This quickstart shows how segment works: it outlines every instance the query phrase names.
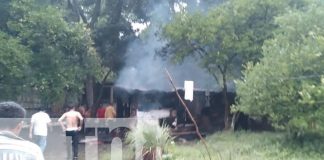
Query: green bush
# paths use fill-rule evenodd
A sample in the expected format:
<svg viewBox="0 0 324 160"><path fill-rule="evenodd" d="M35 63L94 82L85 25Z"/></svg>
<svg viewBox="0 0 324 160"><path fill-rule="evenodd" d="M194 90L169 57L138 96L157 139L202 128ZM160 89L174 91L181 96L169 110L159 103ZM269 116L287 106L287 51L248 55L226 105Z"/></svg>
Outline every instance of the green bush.
<svg viewBox="0 0 324 160"><path fill-rule="evenodd" d="M138 147L136 146L141 146L141 153L142 155L144 160L161 160L162 158L162 153L165 152L165 148L169 143L172 139L172 138L169 133L169 128L165 127L167 126L162 126L162 127L157 124L150 123L142 121L138 121L137 126L131 131L127 134L126 141L127 142L134 148Z"/></svg>
<svg viewBox="0 0 324 160"><path fill-rule="evenodd" d="M247 64L243 80L237 81L237 88L238 102L237 109L255 117L268 116L275 128L284 129L296 137L299 137L308 134L323 134L324 110L323 100L324 96L324 54L324 22L317 19L324 16L324 7L322 2L318 1L301 10L293 10L288 13L277 18L276 21L280 28L272 40L267 41L263 48L263 57L259 63L255 64Z"/></svg>

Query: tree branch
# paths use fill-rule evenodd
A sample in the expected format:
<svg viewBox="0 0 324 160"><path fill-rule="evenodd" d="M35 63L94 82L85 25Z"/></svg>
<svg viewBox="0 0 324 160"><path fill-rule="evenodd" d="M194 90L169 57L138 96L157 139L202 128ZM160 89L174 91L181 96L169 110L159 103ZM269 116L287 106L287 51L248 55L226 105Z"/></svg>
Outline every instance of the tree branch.
<svg viewBox="0 0 324 160"><path fill-rule="evenodd" d="M193 50L198 51L199 54L203 56L207 55L208 53L204 48L199 45L199 44L192 41L193 42L187 42L188 45L193 47Z"/></svg>
<svg viewBox="0 0 324 160"><path fill-rule="evenodd" d="M178 92L176 87L174 83L170 74L166 68L165 70L167 75L170 83L173 87L175 90L177 96L181 102L186 111L194 124L195 128L196 128L196 132L198 136L203 143L208 154L209 158L209 160L211 160L211 156L206 142L204 138L202 136L200 132L197 124L194 118L189 110L187 106L183 100Z"/></svg>
<svg viewBox="0 0 324 160"><path fill-rule="evenodd" d="M89 25L86 17L83 10L82 9L79 3L78 4L78 0L73 0L73 4L78 14L81 18L83 22L84 23L88 25Z"/></svg>
<svg viewBox="0 0 324 160"><path fill-rule="evenodd" d="M219 81L216 74L214 74L216 73L211 71L213 70L209 67L207 67L208 72L211 74L218 84L219 84Z"/></svg>
<svg viewBox="0 0 324 160"><path fill-rule="evenodd" d="M225 70L225 64L223 68L220 65L217 65L218 68L223 75ZM225 63L226 64L226 63Z"/></svg>
<svg viewBox="0 0 324 160"><path fill-rule="evenodd" d="M122 13L123 8L124 0L119 0L115 3L118 3L113 7L115 8L112 8L116 10L114 11L110 20L110 23L113 24L117 24L120 20Z"/></svg>
<svg viewBox="0 0 324 160"><path fill-rule="evenodd" d="M94 12L91 19L90 23L90 27L93 28L95 23L97 22L99 15L100 17L101 7L101 0L96 0L95 6L94 8Z"/></svg>
<svg viewBox="0 0 324 160"><path fill-rule="evenodd" d="M229 65L234 59L237 55L238 54L234 54L229 58L228 63Z"/></svg>
<svg viewBox="0 0 324 160"><path fill-rule="evenodd" d="M217 66L222 74L225 75L229 64L232 62L237 55L238 54L234 54L230 57L229 57L227 61L226 60L224 64L222 69L221 65L219 65Z"/></svg>
<svg viewBox="0 0 324 160"><path fill-rule="evenodd" d="M103 79L100 84L101 84L99 91L99 93L98 97L95 102L94 105L95 108L93 112L91 113L94 115L95 115L97 107L98 107L101 99L104 87L102 86L107 79L110 74L112 71L110 68L109 70L105 75Z"/></svg>

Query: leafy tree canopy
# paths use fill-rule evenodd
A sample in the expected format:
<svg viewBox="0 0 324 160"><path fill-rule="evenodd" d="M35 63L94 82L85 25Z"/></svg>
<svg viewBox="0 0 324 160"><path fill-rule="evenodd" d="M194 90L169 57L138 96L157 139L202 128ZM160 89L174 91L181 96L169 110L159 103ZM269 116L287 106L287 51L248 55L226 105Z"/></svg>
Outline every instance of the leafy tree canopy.
<svg viewBox="0 0 324 160"><path fill-rule="evenodd" d="M277 26L274 22L274 17L280 14L284 13L289 4L289 1L269 1L241 0L231 0L217 7L206 14L202 13L196 13L192 14L187 12L182 12L177 14L170 24L167 24L164 29L163 35L169 42L168 46L164 49L166 54L170 54L173 60L177 61L181 61L186 57L192 55L197 55L202 57L202 65L212 72L216 72L220 66L224 69L229 67L233 64L240 66L237 62L233 63L234 57L240 57L240 59L257 60L261 55L261 50L264 40L271 38L273 31Z"/></svg>
<svg viewBox="0 0 324 160"><path fill-rule="evenodd" d="M254 65L250 62L246 67L246 71L244 71L244 79L237 82L237 91L239 98L239 103L236 109L257 117L264 116L268 116L275 127L291 131L295 136L302 135L306 133L323 133L324 111L323 99L324 61L324 22L318 20L324 16L324 4L320 1L316 1L301 10L291 10L287 13L277 18L276 22L280 27L279 31L275 34L274 38L266 42L263 48L263 57L260 62Z"/></svg>
<svg viewBox="0 0 324 160"><path fill-rule="evenodd" d="M172 21L164 27L163 36L168 42L161 54L169 56L175 61L180 62L188 56L193 56L200 60L202 66L210 72L223 89L224 102L225 108L225 121L228 121L229 108L226 95L228 79L231 79L240 77L241 66L248 61L257 61L262 56L261 52L264 41L273 37L273 31L278 27L274 20L275 17L285 12L288 7L298 7L300 1L296 1L268 0L229 0L211 10L207 13L196 13L182 12L178 13ZM225 127L228 127L229 124L225 122Z"/></svg>
<svg viewBox="0 0 324 160"><path fill-rule="evenodd" d="M31 51L25 46L20 43L20 40L13 37L5 33L0 31L0 88L1 92L0 93L0 99L5 99L14 97L18 95L22 92L25 87L27 74L29 67L28 65L30 61Z"/></svg>
<svg viewBox="0 0 324 160"><path fill-rule="evenodd" d="M83 25L79 23L72 23L70 24L65 21L60 11L56 8L51 6L39 4L32 0L15 0L11 2L10 13L11 17L7 24L11 34L19 38L19 39L23 45L31 50L28 75L29 79L28 86L32 87L41 97L43 101L49 104L62 99L68 94L72 97L82 92L84 79L88 75L99 76L101 71L100 64L101 63L93 46L89 30ZM25 53L17 53L17 55L23 54Z"/></svg>

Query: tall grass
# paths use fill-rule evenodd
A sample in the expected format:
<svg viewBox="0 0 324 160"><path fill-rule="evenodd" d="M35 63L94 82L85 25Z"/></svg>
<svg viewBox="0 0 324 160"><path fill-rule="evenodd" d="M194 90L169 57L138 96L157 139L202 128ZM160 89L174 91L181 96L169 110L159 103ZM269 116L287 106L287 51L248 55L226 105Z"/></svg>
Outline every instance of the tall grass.
<svg viewBox="0 0 324 160"><path fill-rule="evenodd" d="M319 143L312 142L308 141L302 145L286 139L285 134L279 133L272 133L266 132L262 133L240 132L235 133L227 132L220 132L222 133L217 133L211 136L207 137L207 141L211 151L212 151L212 159L215 160L284 160L324 160L324 144L319 142L324 139L318 139ZM170 152L174 155L172 160L201 160L208 159L201 143L197 142L190 142L186 144L182 144L174 145L169 147Z"/></svg>
<svg viewBox="0 0 324 160"><path fill-rule="evenodd" d="M213 160L324 160L324 139L320 137L310 137L302 142L288 139L284 133L262 132L258 133L248 132L219 132L207 137L207 142L211 152ZM207 154L202 144L198 141L190 141L183 143L168 143L171 141L167 128L156 128L149 125L140 125L138 128L129 134L128 141L131 141L130 147L134 146L136 137L137 139L143 142L149 142L144 144L145 148L154 148L155 146L159 146L163 148L165 153L162 159L165 160L208 160ZM128 148L129 146L125 145L124 160L134 160L133 150ZM102 157L108 157L108 153L102 151ZM157 134L157 137L152 136Z"/></svg>

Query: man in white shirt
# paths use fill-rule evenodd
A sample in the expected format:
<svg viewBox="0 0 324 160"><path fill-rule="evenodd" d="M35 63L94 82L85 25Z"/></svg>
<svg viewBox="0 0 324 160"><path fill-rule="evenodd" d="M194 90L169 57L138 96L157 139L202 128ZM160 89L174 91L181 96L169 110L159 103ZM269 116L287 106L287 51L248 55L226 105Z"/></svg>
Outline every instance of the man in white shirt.
<svg viewBox="0 0 324 160"><path fill-rule="evenodd" d="M79 132L81 129L82 124L83 122L83 118L81 114L79 112L75 111L75 107L69 107L69 111L65 113L60 117L58 121L59 121L63 130L64 131L65 131L67 137L71 137L72 139L72 143L73 159L77 159L78 157L78 150L79 136ZM70 153L69 150L70 150L69 147L70 147L67 143L68 155L68 157ZM65 123L64 125L63 121L64 119Z"/></svg>
<svg viewBox="0 0 324 160"><path fill-rule="evenodd" d="M42 152L45 150L47 143L48 125L50 124L51 120L48 114L46 113L42 110L40 110L40 111L32 115L31 120L30 130L29 134L29 138L32 138L35 143L41 148Z"/></svg>
<svg viewBox="0 0 324 160"><path fill-rule="evenodd" d="M23 121L26 115L25 109L18 104L14 102L1 102L0 105L0 160L44 160L44 158L41 149L35 144L31 142L27 141L23 139L18 136L21 130L23 125Z"/></svg>

